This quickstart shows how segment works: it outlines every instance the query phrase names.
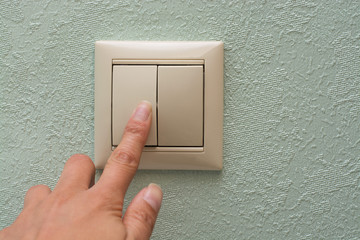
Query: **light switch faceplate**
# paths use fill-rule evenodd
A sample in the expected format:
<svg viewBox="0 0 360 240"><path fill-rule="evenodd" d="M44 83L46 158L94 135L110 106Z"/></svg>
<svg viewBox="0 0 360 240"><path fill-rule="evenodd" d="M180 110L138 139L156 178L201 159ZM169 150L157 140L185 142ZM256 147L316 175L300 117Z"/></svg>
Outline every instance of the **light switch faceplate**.
<svg viewBox="0 0 360 240"><path fill-rule="evenodd" d="M123 118L127 119L140 100L147 100L151 102L153 107L153 122L147 144L153 146L144 148L140 162L139 169L146 169L209 170L222 170L223 130L223 43L214 41L208 42L159 42L123 41L98 41L95 45L95 166L99 169L103 169L108 158L120 140L124 126ZM140 95L131 93L136 86L143 87ZM124 101L130 104L123 105ZM179 111L174 111L175 107Z"/></svg>

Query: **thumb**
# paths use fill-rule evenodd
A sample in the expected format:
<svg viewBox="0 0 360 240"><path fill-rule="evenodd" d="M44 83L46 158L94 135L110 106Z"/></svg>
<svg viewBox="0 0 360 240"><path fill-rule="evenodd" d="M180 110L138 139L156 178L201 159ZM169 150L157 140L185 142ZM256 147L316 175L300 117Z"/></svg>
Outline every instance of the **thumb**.
<svg viewBox="0 0 360 240"><path fill-rule="evenodd" d="M156 221L157 216L160 209L163 195L161 188L155 184L150 184L149 186L141 190L135 197L130 204L126 211L123 221L127 229L128 237L131 239L149 239Z"/></svg>

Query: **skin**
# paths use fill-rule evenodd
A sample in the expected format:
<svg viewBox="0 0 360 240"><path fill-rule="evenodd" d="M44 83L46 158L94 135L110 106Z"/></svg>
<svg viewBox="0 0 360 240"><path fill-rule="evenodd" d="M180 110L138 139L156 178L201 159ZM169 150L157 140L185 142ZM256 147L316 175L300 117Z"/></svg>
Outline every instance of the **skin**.
<svg viewBox="0 0 360 240"><path fill-rule="evenodd" d="M88 156L79 154L72 156L66 163L58 182L53 191L48 186L38 185L29 189L25 197L23 210L12 225L0 231L0 239L39 239L55 240L78 239L149 239L151 235L160 207L163 195L159 186L151 184L139 192L128 207L126 212L123 216L123 205L125 193L137 170L141 153L147 138L151 121L151 105L144 101L139 104L129 120L121 142L111 155L98 182L94 185L95 166Z"/></svg>

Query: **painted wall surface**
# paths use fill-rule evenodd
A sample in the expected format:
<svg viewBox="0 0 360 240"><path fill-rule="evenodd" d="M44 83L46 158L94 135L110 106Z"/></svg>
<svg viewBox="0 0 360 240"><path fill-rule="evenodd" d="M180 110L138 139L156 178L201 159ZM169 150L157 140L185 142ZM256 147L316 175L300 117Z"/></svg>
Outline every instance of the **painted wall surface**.
<svg viewBox="0 0 360 240"><path fill-rule="evenodd" d="M180 171L140 171L129 189L128 200L151 181L161 185L165 193L163 206L152 239L359 239L360 232L360 1L310 1L305 0L255 1L99 1L57 1L39 0L29 1L1 0L0 7L0 229L11 224L22 208L22 202L27 189L36 184L55 185L67 158L78 151L94 157L94 41L99 40L222 40L225 44L224 168L222 172Z"/></svg>

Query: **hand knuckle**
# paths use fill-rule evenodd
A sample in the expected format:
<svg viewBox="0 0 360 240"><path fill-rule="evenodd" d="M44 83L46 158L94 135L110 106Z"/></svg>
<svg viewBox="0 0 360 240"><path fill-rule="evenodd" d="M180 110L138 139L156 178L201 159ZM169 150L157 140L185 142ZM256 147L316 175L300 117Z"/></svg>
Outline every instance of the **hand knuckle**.
<svg viewBox="0 0 360 240"><path fill-rule="evenodd" d="M108 211L113 212L119 216L117 217L122 217L123 207L124 203L124 199L118 197L114 197L114 193L113 192L105 191L104 190L99 192L102 194L95 193L97 194L92 195L93 203L93 207L95 210L102 211Z"/></svg>
<svg viewBox="0 0 360 240"><path fill-rule="evenodd" d="M59 207L59 208L69 202L74 196L74 195L68 192L57 192L55 191L50 195L49 200L49 201L53 207L54 206Z"/></svg>
<svg viewBox="0 0 360 240"><path fill-rule="evenodd" d="M120 148L116 148L113 153L111 157L112 162L116 162L121 164L125 164L131 166L137 166L138 159L137 158L135 154L129 149Z"/></svg>
<svg viewBox="0 0 360 240"><path fill-rule="evenodd" d="M144 123L132 122L128 124L127 124L126 128L125 126L124 134L128 134L140 137L141 138L146 138L147 133L146 128Z"/></svg>
<svg viewBox="0 0 360 240"><path fill-rule="evenodd" d="M129 217L136 220L137 221L143 223L152 230L153 227L156 219L154 215L149 213L150 212L144 211L142 211L137 209L132 211Z"/></svg>

